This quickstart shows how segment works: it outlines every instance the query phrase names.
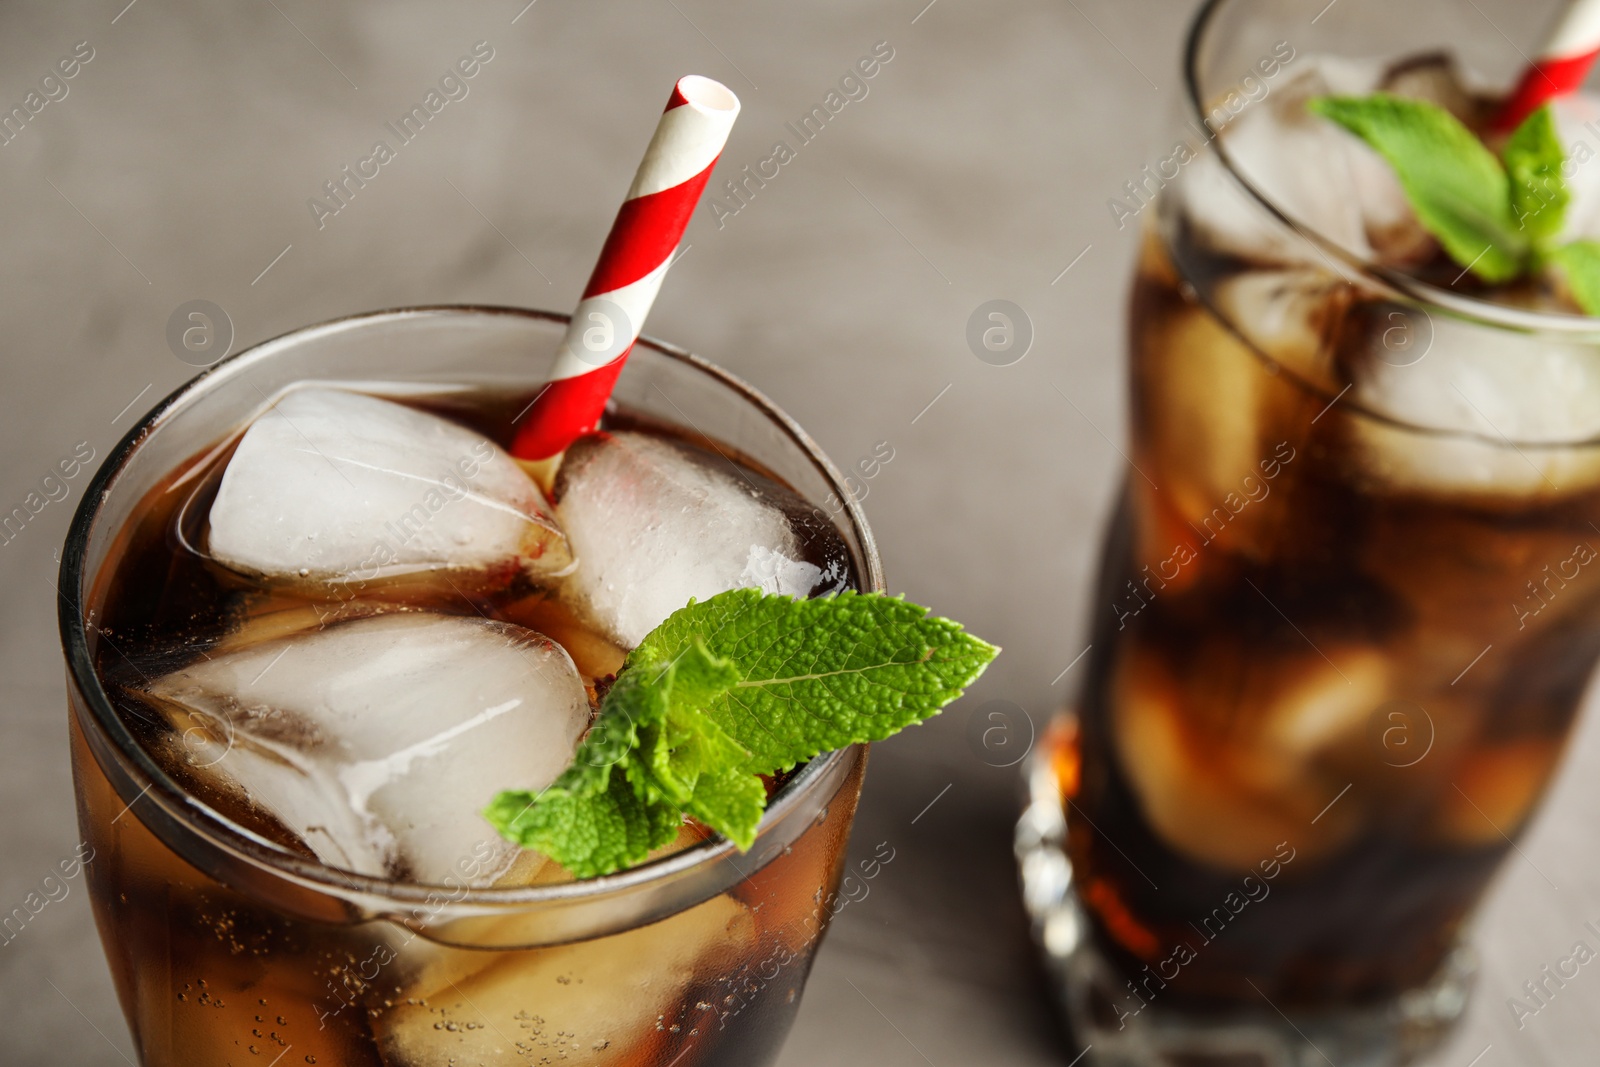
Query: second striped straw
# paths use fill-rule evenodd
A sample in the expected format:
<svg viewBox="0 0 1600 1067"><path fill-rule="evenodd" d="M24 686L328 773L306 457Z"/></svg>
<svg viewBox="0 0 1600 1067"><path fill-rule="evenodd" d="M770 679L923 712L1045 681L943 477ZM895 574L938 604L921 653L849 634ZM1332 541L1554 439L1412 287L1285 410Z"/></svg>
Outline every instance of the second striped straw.
<svg viewBox="0 0 1600 1067"><path fill-rule="evenodd" d="M1509 132L1547 101L1574 92L1582 85L1600 53L1600 0L1574 0L1566 9L1548 43L1525 71L1516 87L1503 104L1494 126L1499 132Z"/></svg>

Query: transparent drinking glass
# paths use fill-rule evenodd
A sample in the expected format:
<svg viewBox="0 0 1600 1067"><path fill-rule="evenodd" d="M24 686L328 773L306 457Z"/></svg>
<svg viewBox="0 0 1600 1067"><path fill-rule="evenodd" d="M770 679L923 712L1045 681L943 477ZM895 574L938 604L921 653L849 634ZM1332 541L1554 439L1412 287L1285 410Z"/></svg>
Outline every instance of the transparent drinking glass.
<svg viewBox="0 0 1600 1067"><path fill-rule="evenodd" d="M73 522L62 558L60 621L68 668L72 757L93 909L126 1017L146 1067L254 1062L389 1067L459 1064L742 1065L770 1063L787 1033L832 907L866 762L864 745L813 759L774 795L753 848L743 855L719 837L616 875L575 883L506 888L403 884L336 870L285 850L187 794L143 748L115 709L94 664L114 639L96 626L108 577L125 549L128 524L181 463L228 435L282 386L306 380L536 386L565 326L565 316L509 308L429 307L371 313L298 330L226 359L155 406L105 461ZM631 411L709 438L788 483L808 501L829 504L865 591L884 589L871 534L836 469L797 424L751 387L696 356L658 341L640 340L614 394Z"/></svg>
<svg viewBox="0 0 1600 1067"><path fill-rule="evenodd" d="M1263 191L1229 153L1227 129L1251 108L1271 107L1325 55L1436 74L1441 50L1493 84L1510 84L1524 60L1487 20L1453 3L1344 0L1326 6L1281 0L1211 0L1198 15L1187 46L1182 112L1172 140L1118 198L1145 233L1130 311L1131 460L1091 603L1092 642L1075 707L1055 723L1031 768L1031 802L1016 836L1028 909L1071 1021L1096 1063L1268 1067L1334 1062L1343 1067L1404 1063L1435 1044L1464 1009L1474 965L1463 936L1482 894L1531 818L1556 769L1600 648L1600 395L1600 332L1594 319L1503 306L1379 267ZM1530 38L1554 16L1556 4L1527 4L1511 25ZM1337 156L1289 162L1333 167Z"/></svg>

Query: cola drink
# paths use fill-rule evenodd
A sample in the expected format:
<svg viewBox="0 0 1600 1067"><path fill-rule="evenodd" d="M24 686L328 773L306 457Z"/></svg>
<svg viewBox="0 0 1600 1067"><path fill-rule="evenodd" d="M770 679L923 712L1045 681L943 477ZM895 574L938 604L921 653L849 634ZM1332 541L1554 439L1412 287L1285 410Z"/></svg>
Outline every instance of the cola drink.
<svg viewBox="0 0 1600 1067"><path fill-rule="evenodd" d="M1452 483L1475 450L1513 449L1503 443L1427 440L1430 430L1391 426L1272 365L1184 289L1171 255L1156 236L1147 243L1132 301L1135 465L1110 528L1093 609L1097 615L1077 722L1059 735L1073 868L1106 941L1134 973L1190 945L1195 957L1160 981L1160 996L1208 1003L1270 999L1284 1007L1379 1001L1428 983L1457 943L1464 920L1531 815L1555 768L1600 647L1599 492L1562 475L1563 493L1520 479L1463 491ZM1336 362L1367 360L1384 305L1349 301L1328 333L1352 349L1329 355ZM1412 450L1402 485L1369 443L1380 436L1383 447ZM1411 484L1422 453L1446 467L1441 487ZM1593 463L1593 444L1549 447L1555 463Z"/></svg>
<svg viewBox="0 0 1600 1067"><path fill-rule="evenodd" d="M875 585L876 557L862 551L853 511L840 523L814 505L830 469L791 426L729 377L645 341L632 358L649 387L622 385L601 429L576 443L541 498L502 451L538 386L449 382L285 383L276 394L238 388L254 397L228 427L215 420L229 381L201 382L108 463L99 513L89 504L66 554L83 596L62 610L74 675L73 757L95 914L136 1045L149 1066L265 1062L419 1067L437 1064L745 1064L770 1062L793 1019L811 959L832 913L865 758L858 748L825 755L770 784L769 816L753 849L743 856L692 822L644 867L587 883L499 839L478 813L499 788L539 787L561 770L627 649L673 598L745 584L803 595ZM443 309L428 313L433 333L453 333L470 360L489 363L508 330L534 351L560 332L553 318ZM338 522L306 534L284 517L295 507L364 509L391 518L347 536ZM404 312L344 323L362 353L381 359ZM356 360L313 328L301 342L312 364ZM651 390L687 407L716 439L662 416ZM244 357L234 387L272 368ZM663 553L677 561L660 593L654 565ZM362 450L377 443L394 453L381 463ZM744 570L718 563L723 550L738 553ZM448 457L435 478L428 449Z"/></svg>
<svg viewBox="0 0 1600 1067"><path fill-rule="evenodd" d="M1384 90L1431 98L1473 124L1492 115L1493 101L1469 93L1448 56L1427 53L1374 64L1301 55L1243 113L1213 112L1212 135L1150 207L1129 309L1131 423L1128 473L1106 537L1078 699L1043 743L1018 841L1029 905L1074 1023L1104 1063L1277 1064L1312 1062L1402 1063L1433 1043L1462 1010L1471 968L1464 926L1553 777L1600 648L1600 391L1600 350L1561 327L1571 309L1527 281L1496 289L1466 278L1417 227L1378 158L1303 108L1315 94Z"/></svg>

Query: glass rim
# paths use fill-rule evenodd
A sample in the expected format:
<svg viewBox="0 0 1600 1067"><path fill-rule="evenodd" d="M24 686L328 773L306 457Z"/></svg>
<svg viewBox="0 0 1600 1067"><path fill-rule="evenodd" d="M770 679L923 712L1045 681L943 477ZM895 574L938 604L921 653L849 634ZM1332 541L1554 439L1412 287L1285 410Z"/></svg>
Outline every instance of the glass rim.
<svg viewBox="0 0 1600 1067"><path fill-rule="evenodd" d="M1600 318L1565 312L1532 311L1458 294L1359 256L1286 212L1237 166L1219 129L1212 124L1201 84L1200 67L1211 29L1222 9L1238 0L1205 0L1192 22L1183 48L1183 95L1187 111L1212 135L1207 145L1215 151L1230 177L1280 224L1306 239L1314 248L1369 285L1402 302L1417 306L1425 312L1434 310L1474 324L1519 333L1545 333L1566 335L1574 341L1600 342Z"/></svg>
<svg viewBox="0 0 1600 1067"><path fill-rule="evenodd" d="M117 714L95 668L88 638L85 566L91 533L107 494L149 433L176 415L192 397L214 390L287 346L361 326L431 316L505 316L566 325L569 314L502 305L432 304L359 312L292 329L238 351L186 380L139 418L107 456L85 488L65 536L58 575L58 623L70 680L88 711L91 723L146 785L127 807L143 798L154 800L177 822L208 845L302 886L343 898L354 893L401 906L432 905L447 891L453 910L575 903L612 897L671 881L739 854L733 842L715 835L680 851L610 875L549 885L477 888L455 885L404 882L345 870L291 853L197 800L160 766ZM861 552L863 592L882 592L886 586L875 541L859 501L846 489L841 472L801 426L762 392L728 371L682 347L641 334L636 343L711 378L732 391L777 426L816 469L837 495ZM758 829L758 837L783 820L861 746L850 746L813 758L772 797Z"/></svg>

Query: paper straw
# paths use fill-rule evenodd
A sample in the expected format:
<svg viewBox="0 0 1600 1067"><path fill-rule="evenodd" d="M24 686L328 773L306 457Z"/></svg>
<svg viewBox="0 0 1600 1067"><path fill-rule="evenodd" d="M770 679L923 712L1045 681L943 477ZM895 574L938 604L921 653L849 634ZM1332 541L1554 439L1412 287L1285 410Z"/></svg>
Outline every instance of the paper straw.
<svg viewBox="0 0 1600 1067"><path fill-rule="evenodd" d="M511 451L521 459L540 460L556 455L598 423L610 394L654 301L683 234L740 109L738 98L721 83L694 74L678 80L561 343L549 383L531 406L519 428Z"/></svg>
<svg viewBox="0 0 1600 1067"><path fill-rule="evenodd" d="M1600 52L1600 0L1575 0L1567 8L1550 40L1523 75L1516 88L1507 98L1494 122L1494 128L1502 133L1512 130L1547 101L1569 94L1581 86Z"/></svg>

